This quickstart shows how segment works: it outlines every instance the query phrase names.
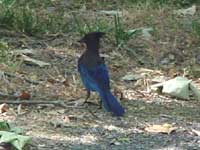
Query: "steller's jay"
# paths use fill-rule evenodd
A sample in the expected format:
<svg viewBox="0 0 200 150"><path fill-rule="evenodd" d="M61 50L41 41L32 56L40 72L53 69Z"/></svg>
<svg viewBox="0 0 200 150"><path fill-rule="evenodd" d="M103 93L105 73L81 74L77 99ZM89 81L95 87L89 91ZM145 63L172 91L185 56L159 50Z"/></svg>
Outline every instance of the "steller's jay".
<svg viewBox="0 0 200 150"><path fill-rule="evenodd" d="M78 62L78 70L80 74L83 83L86 88L87 92L87 96L85 102L90 96L90 91L96 91L99 95L101 97L101 101L105 109L110 112L115 116L122 116L125 112L124 108L123 108L111 92L110 87L109 76L107 68L104 62L104 58L100 57L99 52L99 46L100 38L105 34L102 32L92 32L87 34L78 42L85 43L87 47L87 49L86 50L79 59Z"/></svg>

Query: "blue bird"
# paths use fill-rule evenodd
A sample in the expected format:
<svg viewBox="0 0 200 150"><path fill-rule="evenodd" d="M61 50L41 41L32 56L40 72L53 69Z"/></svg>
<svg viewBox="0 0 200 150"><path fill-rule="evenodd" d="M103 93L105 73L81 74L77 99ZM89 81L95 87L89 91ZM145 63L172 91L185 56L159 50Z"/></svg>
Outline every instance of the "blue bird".
<svg viewBox="0 0 200 150"><path fill-rule="evenodd" d="M78 62L78 71L80 74L81 79L87 91L87 96L85 102L87 101L87 100L90 96L90 92L93 91L97 92L101 98L101 102L106 110L110 113L111 111L114 116L122 116L125 112L124 108L122 107L118 101L111 92L110 90L110 86L108 70L104 62L104 58L100 57L99 50L99 45L101 37L106 33L100 32L92 32L87 34L78 42L85 43L87 47L86 50L79 59Z"/></svg>

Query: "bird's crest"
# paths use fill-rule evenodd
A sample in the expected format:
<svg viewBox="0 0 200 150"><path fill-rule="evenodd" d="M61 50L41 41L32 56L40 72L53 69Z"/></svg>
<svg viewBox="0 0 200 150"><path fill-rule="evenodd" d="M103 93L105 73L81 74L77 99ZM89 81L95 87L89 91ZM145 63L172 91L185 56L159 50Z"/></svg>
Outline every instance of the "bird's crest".
<svg viewBox="0 0 200 150"><path fill-rule="evenodd" d="M82 43L87 43L89 41L98 40L106 33L102 32L97 32L99 31L95 32L92 32L88 33L80 40L78 41Z"/></svg>

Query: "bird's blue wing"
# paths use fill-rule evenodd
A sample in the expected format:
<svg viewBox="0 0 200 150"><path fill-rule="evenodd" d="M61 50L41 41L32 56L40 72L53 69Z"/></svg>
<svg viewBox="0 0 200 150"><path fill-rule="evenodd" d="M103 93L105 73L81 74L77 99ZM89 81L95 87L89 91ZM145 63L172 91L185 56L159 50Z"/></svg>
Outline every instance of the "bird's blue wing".
<svg viewBox="0 0 200 150"><path fill-rule="evenodd" d="M106 100L107 96L106 93L109 92L110 87L109 86L109 77L107 67L106 68L105 64L101 64L92 68L93 69L88 69L88 68L81 64L79 64L78 69L78 70L80 73L81 78L87 90L95 91L98 92L100 96L105 109L108 111L110 111L110 107L108 101Z"/></svg>
<svg viewBox="0 0 200 150"><path fill-rule="evenodd" d="M89 69L83 65L79 65L78 68L79 74L80 72L81 78L82 80L84 85L85 85L88 90L97 91L99 91L99 89L103 89L106 90L110 89L109 84L109 77L107 68L105 64L101 64L91 69Z"/></svg>

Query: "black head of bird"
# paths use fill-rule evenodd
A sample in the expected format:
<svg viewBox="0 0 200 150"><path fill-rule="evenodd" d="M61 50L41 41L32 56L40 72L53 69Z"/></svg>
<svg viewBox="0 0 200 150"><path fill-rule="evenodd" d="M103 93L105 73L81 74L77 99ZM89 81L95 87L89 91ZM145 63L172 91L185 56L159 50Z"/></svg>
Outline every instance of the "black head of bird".
<svg viewBox="0 0 200 150"><path fill-rule="evenodd" d="M79 39L79 42L84 43L88 44L87 43L89 42L94 41L99 41L101 37L104 37L102 36L106 34L103 32L91 32L89 33L88 33L85 35L84 36L80 41Z"/></svg>
<svg viewBox="0 0 200 150"><path fill-rule="evenodd" d="M87 47L88 50L92 49L93 50L98 49L99 47L99 42L100 40L103 36L104 35L106 34L103 32L91 32L87 34L80 40L78 41L81 43L85 43Z"/></svg>

